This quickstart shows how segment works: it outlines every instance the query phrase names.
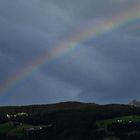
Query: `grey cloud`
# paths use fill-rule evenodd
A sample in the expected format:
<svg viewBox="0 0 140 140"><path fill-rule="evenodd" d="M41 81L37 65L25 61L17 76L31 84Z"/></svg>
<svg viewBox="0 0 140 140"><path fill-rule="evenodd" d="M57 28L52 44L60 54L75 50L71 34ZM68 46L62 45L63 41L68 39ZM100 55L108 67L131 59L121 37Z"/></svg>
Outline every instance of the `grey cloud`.
<svg viewBox="0 0 140 140"><path fill-rule="evenodd" d="M63 101L69 100L73 100L73 99L80 91L78 88L72 85L65 82L61 81L61 79L57 79L57 78L52 76L48 76L44 74L40 73L38 73L38 75L31 78L26 79L26 80L19 83L18 82L18 86L14 91L11 87L10 91L12 95L10 98L5 98L7 97L9 93L8 92L5 94L1 95L0 102L1 100L1 104L5 105L6 104L10 105L15 104L40 104L38 103L42 104Z"/></svg>
<svg viewBox="0 0 140 140"><path fill-rule="evenodd" d="M70 100L77 100L89 102L107 103L118 102L126 102L136 97L140 98L139 93L140 89L139 86L140 78L139 74L140 68L139 62L140 58L139 53L140 53L139 26L140 21L137 20L121 27L113 32L107 33L97 38L92 38L83 44L78 48L63 55L63 57L57 57L51 64L40 67L38 71L31 76L18 83L16 86L0 96L0 101L2 105L19 104L49 103ZM1 0L0 3L0 78L0 84L14 75L13 74L19 71L27 64L32 63L37 59L46 51L46 55L49 54L50 50L58 46L59 43L69 39L69 36L74 35L85 29L88 25L103 21L118 12L120 13L124 11L128 8L135 5L140 5L139 0L80 0L73 0L69 1L63 0L15 0L11 1L7 0Z"/></svg>

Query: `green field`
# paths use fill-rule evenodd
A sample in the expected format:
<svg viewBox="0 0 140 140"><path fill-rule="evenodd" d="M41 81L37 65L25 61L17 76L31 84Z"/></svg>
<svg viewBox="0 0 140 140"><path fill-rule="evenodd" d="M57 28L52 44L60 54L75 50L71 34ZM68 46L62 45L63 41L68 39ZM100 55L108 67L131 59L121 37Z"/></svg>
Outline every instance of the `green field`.
<svg viewBox="0 0 140 140"><path fill-rule="evenodd" d="M111 119L97 121L97 123L96 123L99 128L103 128L106 129L108 125L112 124L113 123L123 123L124 124L129 123L133 123L140 122L140 116L125 116L121 117L118 117Z"/></svg>
<svg viewBox="0 0 140 140"><path fill-rule="evenodd" d="M0 124L0 134L4 134L8 135L21 137L27 133L27 132L31 131L35 131L48 127L47 125L33 125L20 123L12 122L6 122L8 123Z"/></svg>
<svg viewBox="0 0 140 140"><path fill-rule="evenodd" d="M138 134L139 134L139 128L137 129L135 129L135 127L139 122L140 124L140 116L125 116L121 117L118 117L110 119L97 121L96 123L97 127L98 127L97 132L101 133L102 131L106 135L106 139L104 140L119 140L121 139L117 137L115 136L119 134L119 136L123 134L125 136L123 137L134 135L134 136ZM109 126L114 126L111 128L116 128L114 129L109 129ZM122 139L124 138L120 138ZM135 139L137 140L137 138Z"/></svg>

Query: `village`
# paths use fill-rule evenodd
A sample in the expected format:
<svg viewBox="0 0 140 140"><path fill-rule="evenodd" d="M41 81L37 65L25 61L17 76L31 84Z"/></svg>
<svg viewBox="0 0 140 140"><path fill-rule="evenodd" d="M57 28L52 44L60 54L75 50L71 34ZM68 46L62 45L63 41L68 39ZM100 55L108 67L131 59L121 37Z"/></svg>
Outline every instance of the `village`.
<svg viewBox="0 0 140 140"><path fill-rule="evenodd" d="M19 117L27 117L30 115L28 113L24 112L19 112L21 113L11 114L7 114L6 116L10 125L16 128L18 128L22 129L22 131L30 132L42 130L42 129L47 127L51 127L51 125L46 125L48 126L43 125L45 126L41 125L43 126L35 125L25 124L20 122L14 121L11 120L18 118Z"/></svg>

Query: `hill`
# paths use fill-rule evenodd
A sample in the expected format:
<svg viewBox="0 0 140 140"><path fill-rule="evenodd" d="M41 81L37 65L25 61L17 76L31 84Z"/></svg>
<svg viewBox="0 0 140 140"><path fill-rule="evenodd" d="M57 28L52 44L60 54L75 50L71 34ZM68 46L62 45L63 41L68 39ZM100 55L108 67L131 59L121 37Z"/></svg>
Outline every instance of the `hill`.
<svg viewBox="0 0 140 140"><path fill-rule="evenodd" d="M4 107L0 107L0 139L11 140L52 140L60 139L63 140L91 140L96 139L98 140L111 139L115 140L116 139L122 140L129 139L131 140L130 137L139 137L140 135L139 131L140 125L140 107L133 107L129 105L112 104L106 105L100 105L92 103L68 102L64 102L62 103L53 104L47 105L38 105L22 106Z"/></svg>

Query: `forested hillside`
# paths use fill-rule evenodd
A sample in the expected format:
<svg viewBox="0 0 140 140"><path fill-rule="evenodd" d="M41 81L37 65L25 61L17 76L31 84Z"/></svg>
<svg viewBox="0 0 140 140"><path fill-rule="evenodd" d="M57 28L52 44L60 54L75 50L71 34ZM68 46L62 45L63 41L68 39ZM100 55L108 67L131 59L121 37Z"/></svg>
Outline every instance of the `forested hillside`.
<svg viewBox="0 0 140 140"><path fill-rule="evenodd" d="M34 105L30 106L12 107L0 107L0 135L2 139L27 140L54 140L58 139L63 140L91 140L95 139L100 140L108 138L119 139L138 137L140 133L139 134L140 128L140 108L124 105L119 105L115 104L109 105L104 105L90 104L75 102L67 102L63 103L48 105ZM127 128L123 126L127 126L129 130L121 129L123 128ZM130 134L130 130L134 133ZM120 131L115 131L119 128ZM138 126L135 128L134 130L134 126ZM131 125L129 124L131 121Z"/></svg>

